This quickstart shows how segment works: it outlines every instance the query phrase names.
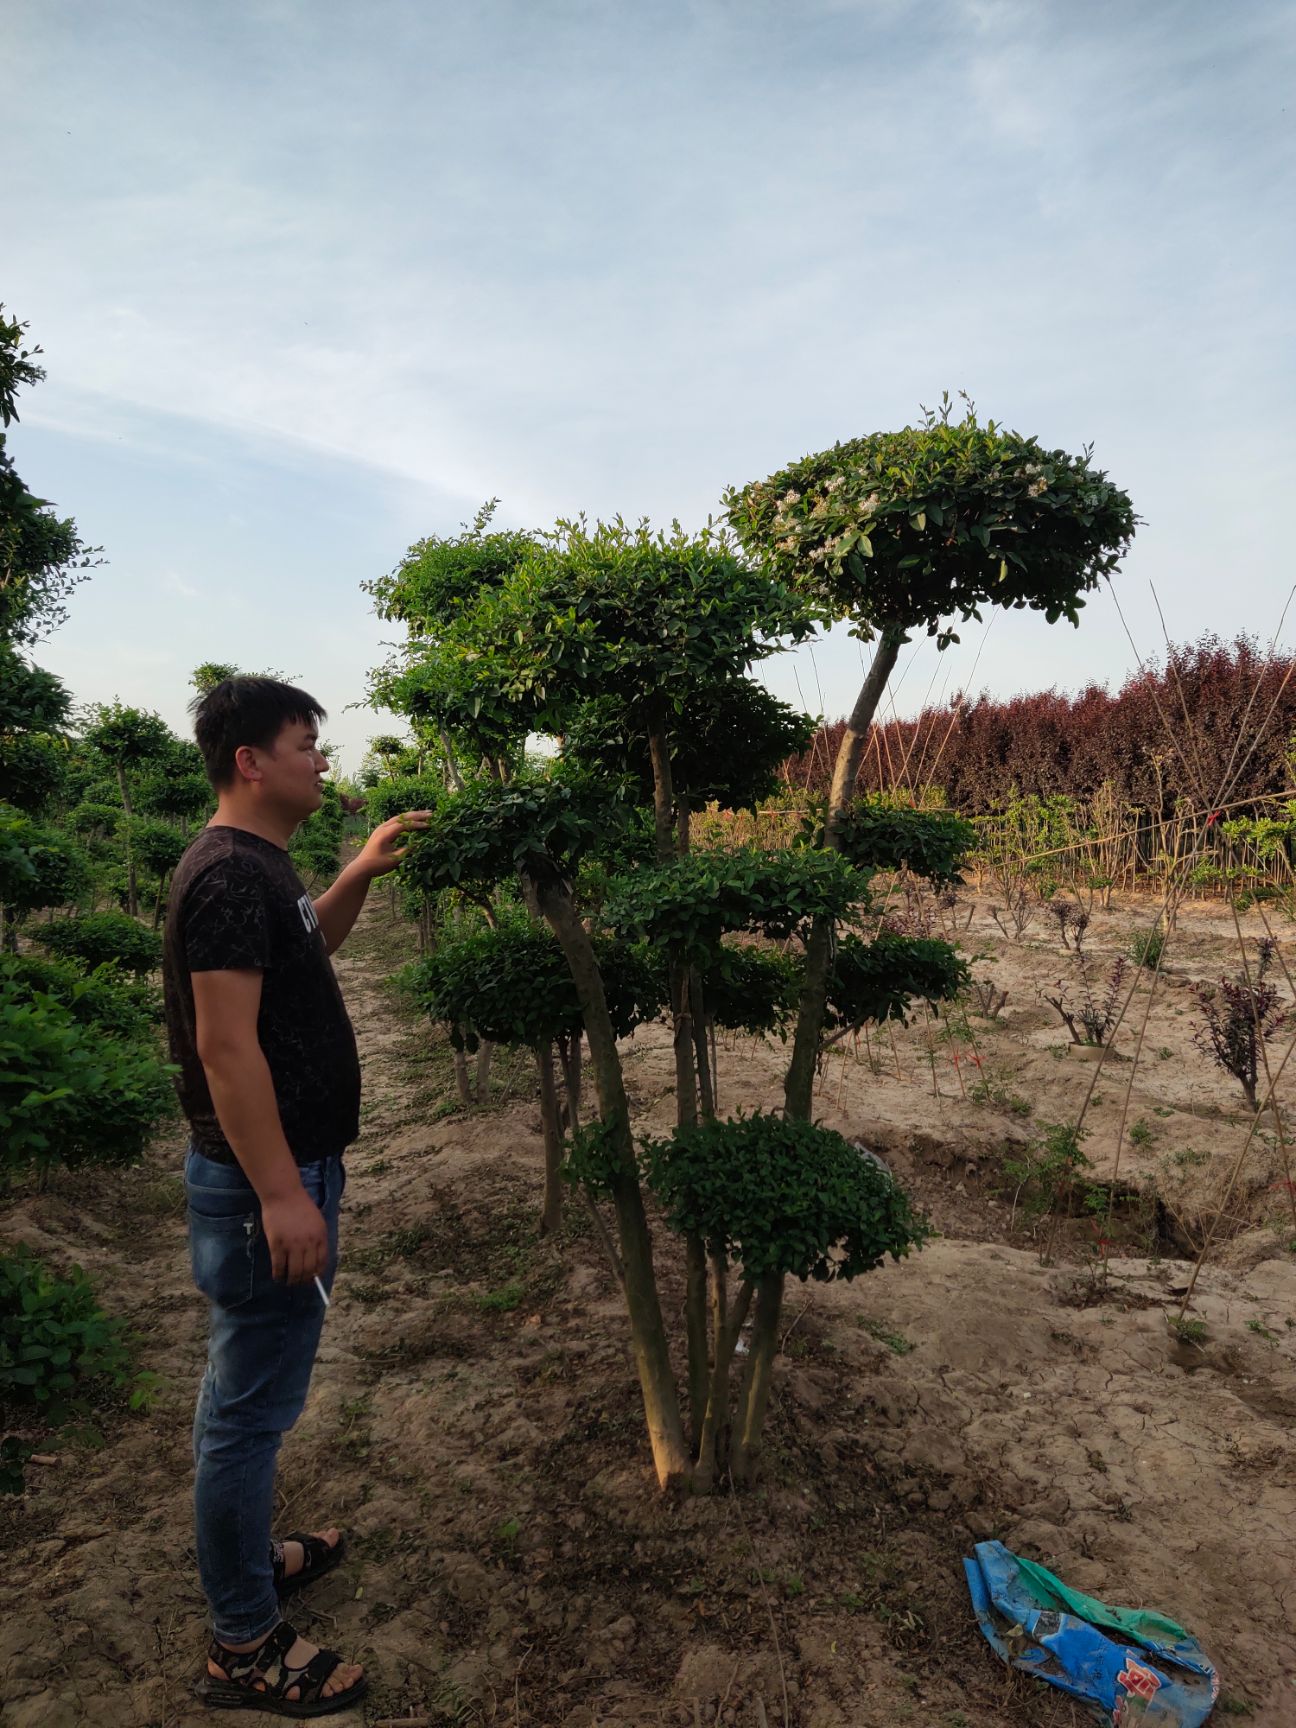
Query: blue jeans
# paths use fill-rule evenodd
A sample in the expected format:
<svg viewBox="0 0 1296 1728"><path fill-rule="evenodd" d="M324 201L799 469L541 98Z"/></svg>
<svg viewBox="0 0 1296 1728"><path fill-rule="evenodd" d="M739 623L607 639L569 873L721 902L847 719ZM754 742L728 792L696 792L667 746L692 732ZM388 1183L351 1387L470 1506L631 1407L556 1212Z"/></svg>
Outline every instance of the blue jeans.
<svg viewBox="0 0 1296 1728"><path fill-rule="evenodd" d="M242 1645L269 1635L281 1618L272 1572L271 1541L275 1464L281 1441L304 1407L326 1310L313 1281L293 1286L273 1279L257 1195L239 1166L214 1162L190 1147L185 1167L191 1258L195 1282L210 1303L208 1362L199 1392L194 1424L195 1516L199 1572L218 1641ZM330 1291L336 1269L338 1211L346 1177L340 1157L301 1166L302 1182L327 1219L330 1257L320 1280Z"/></svg>

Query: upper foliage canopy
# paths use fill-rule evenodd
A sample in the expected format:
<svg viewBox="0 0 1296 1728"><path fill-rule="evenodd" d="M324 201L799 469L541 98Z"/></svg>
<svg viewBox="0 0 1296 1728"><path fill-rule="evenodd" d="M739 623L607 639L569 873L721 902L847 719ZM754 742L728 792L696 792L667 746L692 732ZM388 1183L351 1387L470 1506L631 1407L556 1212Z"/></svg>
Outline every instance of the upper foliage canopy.
<svg viewBox="0 0 1296 1728"><path fill-rule="evenodd" d="M817 722L774 697L764 686L745 678L735 678L688 693L670 725L671 765L675 796L697 810L713 801L730 810L754 808L778 789L781 764L809 746ZM650 803L654 787L645 717L627 709L617 696L603 695L581 706L563 737L563 754L604 773L630 776L641 800Z"/></svg>
<svg viewBox="0 0 1296 1728"><path fill-rule="evenodd" d="M33 643L65 619L65 598L97 561L94 549L85 547L71 518L58 519L48 502L34 495L18 476L6 447L6 434L0 431L0 642ZM45 374L35 359L41 348L25 345L25 325L6 316L0 306L0 425L6 428L19 417L15 405L18 388L39 382Z"/></svg>
<svg viewBox="0 0 1296 1728"><path fill-rule="evenodd" d="M376 676L372 694L415 719L472 739L493 755L532 732L564 733L583 704L613 690L640 728L649 712L680 711L695 692L740 677L752 663L777 650L776 637L808 634L814 609L744 557L726 534L711 527L691 537L676 523L668 534L618 520L608 524L561 523L497 582L479 588L471 606L465 596L427 626L424 636Z"/></svg>
<svg viewBox="0 0 1296 1728"><path fill-rule="evenodd" d="M97 707L85 732L86 742L115 766L130 766L168 757L177 741L159 714L115 702Z"/></svg>
<svg viewBox="0 0 1296 1728"><path fill-rule="evenodd" d="M855 439L790 465L767 479L728 490L725 499L730 521L749 554L769 559L779 575L826 605L861 637L922 627L943 647L959 638L945 620L979 618L985 604L1041 610L1051 624L1064 616L1076 624L1083 594L1118 567L1137 522L1128 496L1092 465L1088 449L1077 457L977 418L970 404L962 421L952 420L948 398L938 413L927 412L920 426Z"/></svg>
<svg viewBox="0 0 1296 1728"><path fill-rule="evenodd" d="M388 575L361 585L373 598L380 618L405 622L414 634L434 640L442 636L462 614L473 610L486 591L499 587L536 551L536 537L524 531L489 530L500 500L492 498L479 509L471 525L465 523L461 535L445 537L430 536L411 545L398 567Z"/></svg>

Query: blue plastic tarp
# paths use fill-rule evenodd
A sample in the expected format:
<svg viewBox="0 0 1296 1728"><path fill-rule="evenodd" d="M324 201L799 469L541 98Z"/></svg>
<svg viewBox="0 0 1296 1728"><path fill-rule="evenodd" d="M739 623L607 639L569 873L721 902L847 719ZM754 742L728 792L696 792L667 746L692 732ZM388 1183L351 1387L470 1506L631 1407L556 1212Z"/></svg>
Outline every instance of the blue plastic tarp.
<svg viewBox="0 0 1296 1728"><path fill-rule="evenodd" d="M1210 1714L1219 1694L1218 1674L1195 1639L1163 1617L1110 1608L1074 1592L1038 1567L1023 1563L1000 1542L979 1543L964 1565L972 1601L982 1633L1004 1662L1100 1709L1114 1728L1198 1728ZM1104 1626L1056 1607L1059 1600L1092 1604Z"/></svg>

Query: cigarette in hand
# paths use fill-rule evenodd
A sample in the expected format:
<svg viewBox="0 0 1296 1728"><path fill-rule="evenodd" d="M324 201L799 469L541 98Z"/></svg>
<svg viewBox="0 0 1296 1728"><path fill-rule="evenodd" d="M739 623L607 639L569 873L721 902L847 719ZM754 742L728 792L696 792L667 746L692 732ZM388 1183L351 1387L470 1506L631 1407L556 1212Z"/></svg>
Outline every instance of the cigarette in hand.
<svg viewBox="0 0 1296 1728"><path fill-rule="evenodd" d="M330 1299L318 1275L315 1275L314 1282L324 1304L327 1310L331 1305Z"/></svg>

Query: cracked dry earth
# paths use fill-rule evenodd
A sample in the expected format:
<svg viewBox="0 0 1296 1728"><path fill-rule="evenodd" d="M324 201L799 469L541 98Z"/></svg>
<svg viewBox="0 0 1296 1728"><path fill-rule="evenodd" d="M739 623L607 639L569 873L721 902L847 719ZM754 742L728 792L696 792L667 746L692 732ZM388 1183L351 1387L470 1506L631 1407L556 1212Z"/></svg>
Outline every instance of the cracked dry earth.
<svg viewBox="0 0 1296 1728"><path fill-rule="evenodd" d="M307 1634L366 1662L375 1685L364 1709L332 1718L345 1728L412 1715L431 1724L765 1724L804 1728L1057 1728L1089 1719L1061 1695L1005 1674L972 1626L959 1561L974 1540L995 1535L1107 1600L1162 1608L1195 1629L1222 1671L1221 1715L1272 1728L1296 1723L1296 1262L1272 1229L1240 1235L1197 1287L1205 1342L1181 1344L1166 1327L1189 1264L1122 1252L1103 1290L1064 1233L1048 1268L993 1185L992 1161L1019 1125L923 1092L903 1041L890 1082L859 1065L828 1071L822 1105L830 1122L874 1135L943 1232L921 1255L850 1286L790 1290L762 1486L749 1495L670 1504L654 1491L617 1295L578 1216L553 1243L536 1239L541 1147L532 1076L501 1052L493 1107L467 1116L446 1109L447 1055L382 985L406 942L376 901L338 962L366 1066L364 1135L351 1154L342 1266L309 1406L281 1456L282 1528L335 1520L351 1533L348 1561L292 1613ZM205 1319L187 1278L178 1135L169 1135L138 1171L84 1174L11 1199L0 1237L88 1267L109 1309L128 1314L163 1391L148 1415L100 1409L93 1434L62 1439L23 1497L0 1505L0 1722L7 1728L191 1728L211 1719L191 1696L203 1649L203 1614L190 1553L188 1427ZM627 1069L641 1119L658 1127L669 1113L666 1035L649 1027L631 1043ZM725 1109L775 1100L782 1049L721 1051ZM658 1235L668 1312L679 1309L672 1243Z"/></svg>

